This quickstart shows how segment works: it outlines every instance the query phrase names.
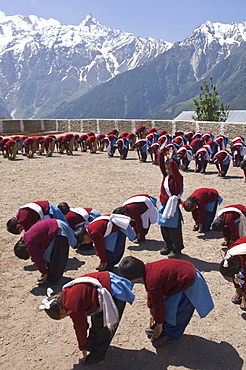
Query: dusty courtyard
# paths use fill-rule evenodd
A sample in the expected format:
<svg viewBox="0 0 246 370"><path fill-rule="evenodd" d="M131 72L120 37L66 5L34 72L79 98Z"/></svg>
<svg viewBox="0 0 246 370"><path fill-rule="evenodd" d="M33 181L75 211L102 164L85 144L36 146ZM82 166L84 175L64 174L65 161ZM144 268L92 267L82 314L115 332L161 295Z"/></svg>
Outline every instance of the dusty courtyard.
<svg viewBox="0 0 246 370"><path fill-rule="evenodd" d="M39 306L46 293L46 289L38 287L37 280L39 273L30 260L26 261L20 260L14 256L13 247L19 237L6 232L6 221L14 215L19 206L32 201L47 200L56 205L63 200L73 207L93 207L103 214L109 213L129 197L136 194L147 193L157 198L159 204L159 192L162 177L158 166L152 165L149 157L146 163L139 163L136 152L129 152L128 160L120 161L118 153L112 158L108 158L106 151L95 154L78 152L71 156L54 153L53 157L37 156L31 159L18 154L17 160L11 161L4 158L0 158L1 174L1 243L0 256L1 296L0 369L24 369L77 370L82 368L81 363L82 354L78 348L71 318L56 322L50 319L44 312L39 310ZM231 283L222 277L218 271L218 264L221 259L221 235L211 231L205 235L193 232L191 215L182 210L184 219L183 232L185 248L184 259L190 261L200 270L207 281L216 307L206 318L202 319L195 313L182 338L170 346L156 350L146 336L144 330L148 325L149 314L145 304L145 292L143 284L136 284L134 288L136 298L132 306L127 306L116 334L107 353L106 362L102 369L132 370L167 369L237 370L245 368L246 312L230 302L234 290ZM242 170L231 166L226 179L219 178L214 165L209 165L206 175L194 173L194 163L189 172L183 173L185 188L183 199L187 198L196 188L209 187L217 189L224 200L219 209L227 205L241 203L245 205L245 187ZM146 243L140 246L128 241L125 250L125 255L133 255L148 263L163 258L159 252L164 245L158 225L152 225ZM63 278L55 288L59 289L69 278L75 278L83 274L94 271L99 258L91 251L80 253L70 248L69 260ZM92 365L90 369L98 369L98 365Z"/></svg>

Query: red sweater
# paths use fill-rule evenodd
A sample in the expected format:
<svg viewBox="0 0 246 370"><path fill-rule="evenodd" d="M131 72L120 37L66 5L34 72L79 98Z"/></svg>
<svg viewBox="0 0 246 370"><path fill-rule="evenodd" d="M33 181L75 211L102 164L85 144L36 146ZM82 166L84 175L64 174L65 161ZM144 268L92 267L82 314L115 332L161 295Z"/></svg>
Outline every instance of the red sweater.
<svg viewBox="0 0 246 370"><path fill-rule="evenodd" d="M193 212L192 210L192 215L193 219L199 223L203 223L205 218L206 212L206 205L211 202L217 201L218 199L218 195L219 195L217 190L209 188L201 188L196 190L192 193L190 197L194 197L196 199L198 208L196 208Z"/></svg>
<svg viewBox="0 0 246 370"><path fill-rule="evenodd" d="M237 212L231 211L227 212L222 213L221 217L224 219L226 228L229 228L230 232L230 239L234 241L238 239L239 237L239 230L236 224L235 223L236 220L238 220L240 215ZM224 208L233 207L234 207L238 209L246 216L246 207L240 204L235 204L237 205L231 205ZM225 231L223 228L222 232L223 236L227 237L226 229Z"/></svg>
<svg viewBox="0 0 246 370"><path fill-rule="evenodd" d="M81 283L68 288L63 289L63 306L67 313L71 318L73 322L74 327L80 350L88 350L89 348L87 337L87 330L89 327L86 314L95 312L99 307L97 288L91 284L85 283ZM104 288L105 287L111 293L110 282L110 278L109 274L106 270L105 272L96 272L87 274L82 276L89 276L94 278L98 280Z"/></svg>
<svg viewBox="0 0 246 370"><path fill-rule="evenodd" d="M85 219L80 215L70 210L65 216L66 219L70 227L75 231L76 229L76 225L78 225L80 223L85 222ZM92 208L84 208L87 212L89 215L92 209Z"/></svg>
<svg viewBox="0 0 246 370"><path fill-rule="evenodd" d="M47 274L47 269L44 262L42 257L44 251L49 245L53 239L57 236L58 230L58 224L56 219L48 219L35 223L30 229L24 233L24 235L22 239L26 246L26 248L33 261L41 274Z"/></svg>
<svg viewBox="0 0 246 370"><path fill-rule="evenodd" d="M104 235L106 231L108 220L96 220L87 225L87 229L89 236L92 238L97 254L102 262L107 262L106 250L105 245L104 239ZM120 229L120 227L119 227L114 224L111 233L121 230Z"/></svg>
<svg viewBox="0 0 246 370"><path fill-rule="evenodd" d="M193 283L196 277L196 271L194 265L187 261L172 259L165 259L158 261L145 264L145 273L144 282L147 293L147 306L154 309L154 321L159 324L164 323L165 319L165 308L163 296L169 296L185 290Z"/></svg>
<svg viewBox="0 0 246 370"><path fill-rule="evenodd" d="M146 194L142 194L140 195L136 195L128 199L130 199L132 198L133 203L128 204L123 206L123 207L127 212L129 216L133 219L130 224L135 229L136 233L141 233L143 229L141 215L146 212L148 208L144 202L134 202L134 198L137 196L144 196L150 198L150 196Z"/></svg>
<svg viewBox="0 0 246 370"><path fill-rule="evenodd" d="M183 185L183 177L180 173L177 164L173 161L169 163L173 174L172 176L169 176L168 185L169 183L169 189L172 195L179 195L182 189ZM160 201L162 204L166 204L169 198L169 197L164 188L164 182L167 175L164 162L164 157L163 153L159 153L158 156L158 161L160 169L163 175L163 177L160 192ZM179 198L179 202L180 204L180 200Z"/></svg>
<svg viewBox="0 0 246 370"><path fill-rule="evenodd" d="M243 237L238 239L237 239L230 248L227 249L226 252L231 249L237 245L244 243L246 243L246 236ZM242 268L244 272L244 276L246 276L246 255L238 255L238 257L240 257L242 265ZM240 286L234 280L234 278L232 278L232 281L236 289L237 288ZM246 285L244 282L244 294L246 294Z"/></svg>
<svg viewBox="0 0 246 370"><path fill-rule="evenodd" d="M40 220L40 218L39 214L35 211L29 208L23 208L18 212L16 216L18 223L19 223L23 226L25 231L29 230L34 224ZM37 202L33 202L41 207L44 214L44 215L48 215L49 211L49 202L47 201L39 201Z"/></svg>

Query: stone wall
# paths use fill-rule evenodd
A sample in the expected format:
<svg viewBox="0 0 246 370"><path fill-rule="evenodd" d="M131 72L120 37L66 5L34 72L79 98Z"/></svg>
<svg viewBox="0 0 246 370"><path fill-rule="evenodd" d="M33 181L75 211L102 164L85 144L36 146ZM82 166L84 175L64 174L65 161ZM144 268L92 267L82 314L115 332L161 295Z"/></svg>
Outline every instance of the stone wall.
<svg viewBox="0 0 246 370"><path fill-rule="evenodd" d="M165 129L168 133L173 134L179 130L186 132L192 130L203 133L210 132L217 136L221 134L227 135L230 139L238 135L246 136L246 123L214 122L186 121L158 120L151 120L107 119L86 119L82 120L78 119L69 120L65 119L55 120L49 119L51 120L0 120L0 133L5 134L11 134L29 131L45 131L78 132L85 133L92 131L97 134L102 133L107 134L111 129L116 128L121 132L134 132L137 127L141 125L145 125L147 129L156 127L158 131Z"/></svg>

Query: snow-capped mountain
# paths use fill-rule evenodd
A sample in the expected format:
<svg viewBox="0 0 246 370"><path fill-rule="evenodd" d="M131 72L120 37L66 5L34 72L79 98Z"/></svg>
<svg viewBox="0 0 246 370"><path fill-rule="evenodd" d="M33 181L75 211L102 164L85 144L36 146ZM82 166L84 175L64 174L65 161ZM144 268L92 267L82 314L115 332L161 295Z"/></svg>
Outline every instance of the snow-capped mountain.
<svg viewBox="0 0 246 370"><path fill-rule="evenodd" d="M171 43L151 38L142 38L123 31L112 29L101 24L90 14L83 20L79 26L62 26L59 21L52 19L46 20L33 15L26 17L21 15L7 16L0 11L0 95L13 118L31 118L40 110L46 109L77 92L83 93L93 87L113 78L120 73L127 71L144 64L172 47Z"/></svg>
<svg viewBox="0 0 246 370"><path fill-rule="evenodd" d="M246 41L246 21L239 24L236 23L224 24L218 22L214 23L208 21L195 29L184 41L178 43L179 47L194 46L194 51L190 60L194 73L195 78L199 80L206 71L212 69L217 64L228 57L241 45Z"/></svg>
<svg viewBox="0 0 246 370"><path fill-rule="evenodd" d="M246 91L246 32L245 28L246 22L239 24L224 24L207 22L196 29L184 41L176 43L165 52L144 65L119 75L105 83L96 87L82 96L55 108L49 115L53 117L68 118L87 118L98 117L105 118L109 117L135 119L144 117L150 119L174 119L181 111L194 109L194 103L192 99L200 93L200 87L204 78L208 83L211 76L224 103L228 103L231 109L246 109L246 101L245 97Z"/></svg>
<svg viewBox="0 0 246 370"><path fill-rule="evenodd" d="M185 40L172 44L158 39L137 37L127 32L112 29L101 24L90 14L77 26L64 26L54 19L47 20L33 15L26 17L21 15L7 16L0 11L0 117L8 111L12 118L32 118L39 117L62 118L59 114L63 100L70 101L70 109L74 101L102 83L111 88L107 102L111 102L114 95L114 104L118 104L115 96L119 95L119 84L115 83L116 92L113 92L114 79L131 72L131 77L122 78L120 88L124 97L120 98L125 109L119 109L120 114L124 113L124 117L135 115L134 100L151 111L152 117L159 104L172 106L172 100L183 94L183 100L190 99L196 95L195 90L187 95L185 89L204 78L212 71L220 77L220 71L217 67L223 65L224 76L221 81L231 74L227 69L232 56L235 58L231 70L237 63L237 56L246 44L246 22L226 24L207 22L196 28ZM90 92L90 103L95 111L101 118L106 104L102 104L106 95L102 88L102 95L96 92L94 101ZM81 106L81 115L85 110L88 118L90 113L87 107ZM143 111L139 117L147 116L150 111ZM50 112L56 109L56 117L50 116ZM113 116L109 108L105 117ZM126 111L131 105L131 113ZM82 99L83 104L88 100ZM100 107L99 112L94 109ZM141 90L141 84L145 84Z"/></svg>

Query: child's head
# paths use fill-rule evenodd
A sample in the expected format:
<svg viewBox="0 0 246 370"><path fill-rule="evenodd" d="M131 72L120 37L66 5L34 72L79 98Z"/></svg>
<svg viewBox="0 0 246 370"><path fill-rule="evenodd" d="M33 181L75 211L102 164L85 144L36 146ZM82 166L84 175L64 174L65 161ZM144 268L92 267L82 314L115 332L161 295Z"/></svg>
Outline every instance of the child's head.
<svg viewBox="0 0 246 370"><path fill-rule="evenodd" d="M212 223L211 226L212 230L219 232L221 232L223 230L225 223L224 219L221 217L216 218Z"/></svg>
<svg viewBox="0 0 246 370"><path fill-rule="evenodd" d="M16 217L12 217L14 218L9 219L6 225L7 227L7 231L8 231L13 234L20 234L23 229L23 228L18 222L17 218Z"/></svg>
<svg viewBox="0 0 246 370"><path fill-rule="evenodd" d="M86 229L85 227L81 227L77 229L76 228L75 235L75 236L79 244L86 242L86 240L85 240L88 234Z"/></svg>
<svg viewBox="0 0 246 370"><path fill-rule="evenodd" d="M116 207L112 213L115 214L128 215L126 209L123 207L117 207L117 209Z"/></svg>
<svg viewBox="0 0 246 370"><path fill-rule="evenodd" d="M22 238L15 244L14 248L14 252L17 257L25 260L29 259L30 256L26 249L26 246L22 239Z"/></svg>
<svg viewBox="0 0 246 370"><path fill-rule="evenodd" d="M63 215L65 215L69 212L70 208L68 204L66 202L62 202L58 204L58 208L59 208Z"/></svg>
<svg viewBox="0 0 246 370"><path fill-rule="evenodd" d="M53 293L42 301L43 305L40 306L40 309L44 309L46 314L51 318L55 320L59 320L67 316L66 312L62 305L62 292L56 292L58 293Z"/></svg>
<svg viewBox="0 0 246 370"><path fill-rule="evenodd" d="M128 257L123 258L120 263L118 268L119 270L120 275L129 280L137 280L144 277L145 273L145 267L144 263L140 260L136 258L131 256L126 256Z"/></svg>
<svg viewBox="0 0 246 370"><path fill-rule="evenodd" d="M232 256L234 257L231 257L227 260L222 260L219 266L219 270L221 274L225 277L232 277L236 274L241 270L241 262L240 257L236 256ZM226 263L224 262L228 262L228 264Z"/></svg>
<svg viewBox="0 0 246 370"><path fill-rule="evenodd" d="M184 208L187 212L191 212L195 209L197 205L197 201L196 198L192 197L188 197L185 201L183 206Z"/></svg>

